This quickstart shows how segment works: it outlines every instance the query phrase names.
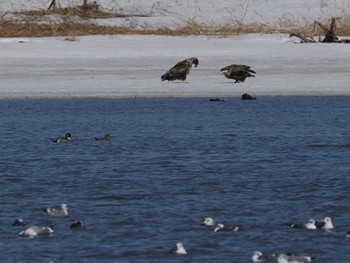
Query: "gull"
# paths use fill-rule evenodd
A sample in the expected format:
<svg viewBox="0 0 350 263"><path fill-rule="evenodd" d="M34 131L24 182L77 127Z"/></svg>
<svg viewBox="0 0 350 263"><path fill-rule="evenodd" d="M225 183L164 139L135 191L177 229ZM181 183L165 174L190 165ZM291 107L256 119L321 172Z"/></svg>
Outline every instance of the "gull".
<svg viewBox="0 0 350 263"><path fill-rule="evenodd" d="M277 262L280 263L307 263L312 262L314 258L313 258L309 256L299 256L291 254L291 255L284 254L280 254L277 258Z"/></svg>
<svg viewBox="0 0 350 263"><path fill-rule="evenodd" d="M316 221L313 219L308 219L310 220L306 223L299 222L289 223L287 225L293 228L297 228L310 229L317 229L316 225Z"/></svg>
<svg viewBox="0 0 350 263"><path fill-rule="evenodd" d="M210 217L206 217L202 223L201 221L201 225L212 226L216 225L215 224L214 220L212 220L214 219Z"/></svg>
<svg viewBox="0 0 350 263"><path fill-rule="evenodd" d="M255 262L260 262L276 260L276 255L274 254L268 254L264 253L261 251L257 250L256 252L255 250L252 256L252 261Z"/></svg>
<svg viewBox="0 0 350 263"><path fill-rule="evenodd" d="M316 226L319 230L320 229L330 230L334 228L334 226L330 217L325 217L322 221L316 222Z"/></svg>
<svg viewBox="0 0 350 263"><path fill-rule="evenodd" d="M184 247L182 243L181 242L177 242L175 248L172 249L171 252L177 254L182 255L186 255L187 253L187 252Z"/></svg>
<svg viewBox="0 0 350 263"><path fill-rule="evenodd" d="M47 215L52 216L59 217L68 216L68 206L65 204L61 204L60 208L54 208L44 207L43 210Z"/></svg>
<svg viewBox="0 0 350 263"><path fill-rule="evenodd" d="M52 225L48 227L46 227L32 226L25 230L20 232L19 235L25 237L45 236L47 236L53 233L53 225Z"/></svg>

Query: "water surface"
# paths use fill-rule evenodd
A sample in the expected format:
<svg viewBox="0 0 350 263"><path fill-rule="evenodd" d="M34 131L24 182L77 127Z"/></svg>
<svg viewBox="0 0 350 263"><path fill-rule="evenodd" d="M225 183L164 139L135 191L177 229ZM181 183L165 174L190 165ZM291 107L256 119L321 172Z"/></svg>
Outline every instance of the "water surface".
<svg viewBox="0 0 350 263"><path fill-rule="evenodd" d="M1 116L0 143L2 147L0 163L1 207L0 211L1 229L0 242L2 249L0 262L140 262L250 262L254 249L277 253L290 252L315 256L318 262L348 262L347 252L349 243L344 234L350 229L349 174L350 140L349 135L350 97L261 97L254 101L242 101L234 97L224 102L211 102L207 99L146 99L76 100L0 100ZM51 237L30 239L17 236L23 228L10 226L16 217L21 217L30 225L43 225L55 224L55 232ZM291 229L284 224L295 220L306 221L310 218L320 219L331 216L336 229L328 232L322 230L310 231ZM211 227L200 226L202 218L211 215L217 222L243 226L242 231L231 233L214 233ZM50 218L40 209L44 206L55 206L65 202L71 207L68 218ZM73 141L67 144L56 144L50 141L51 137L62 136L67 132L72 133ZM168 252L180 240L188 251L187 256L177 256ZM85 221L87 229L83 231L68 229L74 218ZM97 142L92 139L103 135L108 132L114 137L110 143Z"/></svg>

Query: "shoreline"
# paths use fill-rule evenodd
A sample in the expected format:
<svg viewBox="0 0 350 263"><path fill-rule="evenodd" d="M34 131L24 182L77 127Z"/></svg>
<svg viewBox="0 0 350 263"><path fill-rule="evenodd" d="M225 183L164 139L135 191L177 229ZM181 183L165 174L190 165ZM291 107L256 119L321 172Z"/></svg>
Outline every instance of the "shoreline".
<svg viewBox="0 0 350 263"><path fill-rule="evenodd" d="M165 100L170 99L168 100L175 99L208 99L215 98L231 100L232 99L241 100L241 96L107 96L103 97L91 96L66 96L58 97L50 96L46 97L40 96L30 96L26 97L0 97L0 101L24 101L57 100L136 100L140 99L145 100L160 100L164 99ZM325 97L350 97L350 92L347 94L299 94L279 95L267 94L256 96L255 95L256 99L263 98L283 98L300 97L298 98L309 97L318 98Z"/></svg>

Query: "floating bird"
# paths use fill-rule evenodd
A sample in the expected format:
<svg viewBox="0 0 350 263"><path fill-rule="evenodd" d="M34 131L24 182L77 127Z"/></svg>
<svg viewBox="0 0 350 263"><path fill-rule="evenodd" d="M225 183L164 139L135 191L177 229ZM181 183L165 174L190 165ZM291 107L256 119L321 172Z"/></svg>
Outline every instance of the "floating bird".
<svg viewBox="0 0 350 263"><path fill-rule="evenodd" d="M65 204L61 204L60 208L54 208L44 207L43 210L47 215L52 216L59 217L68 216L68 209L69 209L67 205Z"/></svg>
<svg viewBox="0 0 350 263"><path fill-rule="evenodd" d="M52 234L54 232L53 229L53 225L46 227L32 226L25 230L20 232L19 235L25 237L45 236Z"/></svg>
<svg viewBox="0 0 350 263"><path fill-rule="evenodd" d="M177 242L175 248L172 249L171 252L177 254L182 255L186 255L187 253L187 252L184 247L182 243L181 242Z"/></svg>
<svg viewBox="0 0 350 263"><path fill-rule="evenodd" d="M317 229L316 225L316 221L313 219L308 219L310 220L306 223L298 222L288 223L287 225L293 228L311 229Z"/></svg>
<svg viewBox="0 0 350 263"><path fill-rule="evenodd" d="M71 142L71 135L70 133L66 133L65 137L61 137L51 138L52 141L56 143L67 142Z"/></svg>
<svg viewBox="0 0 350 263"><path fill-rule="evenodd" d="M76 220L70 225L70 229L81 229L81 230L85 229L85 227L84 223L80 220Z"/></svg>
<svg viewBox="0 0 350 263"><path fill-rule="evenodd" d="M243 100L256 100L256 97L254 97L246 93L242 95L241 98Z"/></svg>
<svg viewBox="0 0 350 263"><path fill-rule="evenodd" d="M264 253L261 251L254 251L253 255L252 256L252 261L254 262L258 262L271 261L276 260L276 255L274 254L268 254Z"/></svg>
<svg viewBox="0 0 350 263"><path fill-rule="evenodd" d="M232 64L221 69L220 71L224 74L226 78L235 80L235 83L242 82L244 82L247 77L255 77L255 75L252 75L257 73L250 68L252 67L245 65L240 65Z"/></svg>
<svg viewBox="0 0 350 263"><path fill-rule="evenodd" d="M229 231L234 231L234 232L239 230L240 229L239 226L232 226L226 227L224 224L220 223L219 223L214 230L214 232Z"/></svg>
<svg viewBox="0 0 350 263"><path fill-rule="evenodd" d="M198 66L199 62L198 58L192 57L194 58L189 58L179 62L164 74L160 77L162 81L166 80L170 81L177 80L185 81L187 76L191 70L193 65L196 67Z"/></svg>
<svg viewBox="0 0 350 263"><path fill-rule="evenodd" d="M227 99L215 98L210 98L209 101L216 102L225 102L226 100Z"/></svg>
<svg viewBox="0 0 350 263"><path fill-rule="evenodd" d="M316 226L319 230L320 229L330 230L334 228L334 226L330 217L325 217L322 221L318 221L316 222Z"/></svg>
<svg viewBox="0 0 350 263"><path fill-rule="evenodd" d="M308 263L313 261L314 259L313 257L305 256L301 256L290 254L280 254L279 256L278 254L277 261L279 263Z"/></svg>
<svg viewBox="0 0 350 263"><path fill-rule="evenodd" d="M13 223L12 226L25 226L26 224L22 218L16 218Z"/></svg>
<svg viewBox="0 0 350 263"><path fill-rule="evenodd" d="M112 139L111 135L109 134L105 134L104 137L93 138L97 141L111 141Z"/></svg>
<svg viewBox="0 0 350 263"><path fill-rule="evenodd" d="M347 231L346 236L346 238L350 238L350 231Z"/></svg>
<svg viewBox="0 0 350 263"><path fill-rule="evenodd" d="M214 220L212 219L214 218L208 217L204 218L204 221L201 222L201 225L212 226L216 225L215 224Z"/></svg>

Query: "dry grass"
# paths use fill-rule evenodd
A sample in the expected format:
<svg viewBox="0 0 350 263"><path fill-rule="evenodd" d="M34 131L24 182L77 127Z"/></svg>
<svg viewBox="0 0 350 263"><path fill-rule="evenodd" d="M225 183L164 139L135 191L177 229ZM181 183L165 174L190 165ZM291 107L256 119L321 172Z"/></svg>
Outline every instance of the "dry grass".
<svg viewBox="0 0 350 263"><path fill-rule="evenodd" d="M39 18L43 16L53 15L68 16L75 16L86 19L102 19L120 17L125 17L123 14L117 13L106 12L106 11L100 9L99 5L95 4L90 4L86 5L81 5L73 7L61 8L56 8L48 10L43 9L39 10L32 10L20 12L14 12L15 15L27 16L28 17Z"/></svg>
<svg viewBox="0 0 350 263"><path fill-rule="evenodd" d="M198 23L194 20L190 20L184 25L179 25L172 28L163 27L157 28L152 28L145 24L142 28L134 26L104 26L94 23L92 19L103 18L126 17L121 14L112 13L101 10L98 5L93 4L86 6L81 6L66 8L58 8L50 10L27 11L13 14L12 18L0 17L0 37L38 37L69 36L73 39L78 36L89 35L104 35L127 34L150 34L176 36L203 35L224 37L255 33L263 33L267 34L276 33L299 33L305 36L311 36L324 35L323 31L312 23L308 22L298 23L286 19L282 21L277 25L255 24L244 24L238 21L232 21L231 23L222 25L209 25ZM337 18L337 34L340 36L350 36L350 17L345 18ZM57 16L61 17L61 22L57 22ZM55 19L49 17L56 14Z"/></svg>
<svg viewBox="0 0 350 263"><path fill-rule="evenodd" d="M179 26L174 29L164 27L162 28L152 28L145 26L142 28L132 28L124 26L104 26L89 22L83 22L73 19L67 19L63 22L57 23L39 23L33 20L21 21L17 21L4 19L0 19L0 37L42 37L65 36L104 35L127 34L142 34L147 35L151 34L160 35L179 36L202 35L226 37L252 33L264 33L268 34L278 31L274 28L262 25L231 25L227 24L220 26L210 26L202 24L190 23L183 26Z"/></svg>

